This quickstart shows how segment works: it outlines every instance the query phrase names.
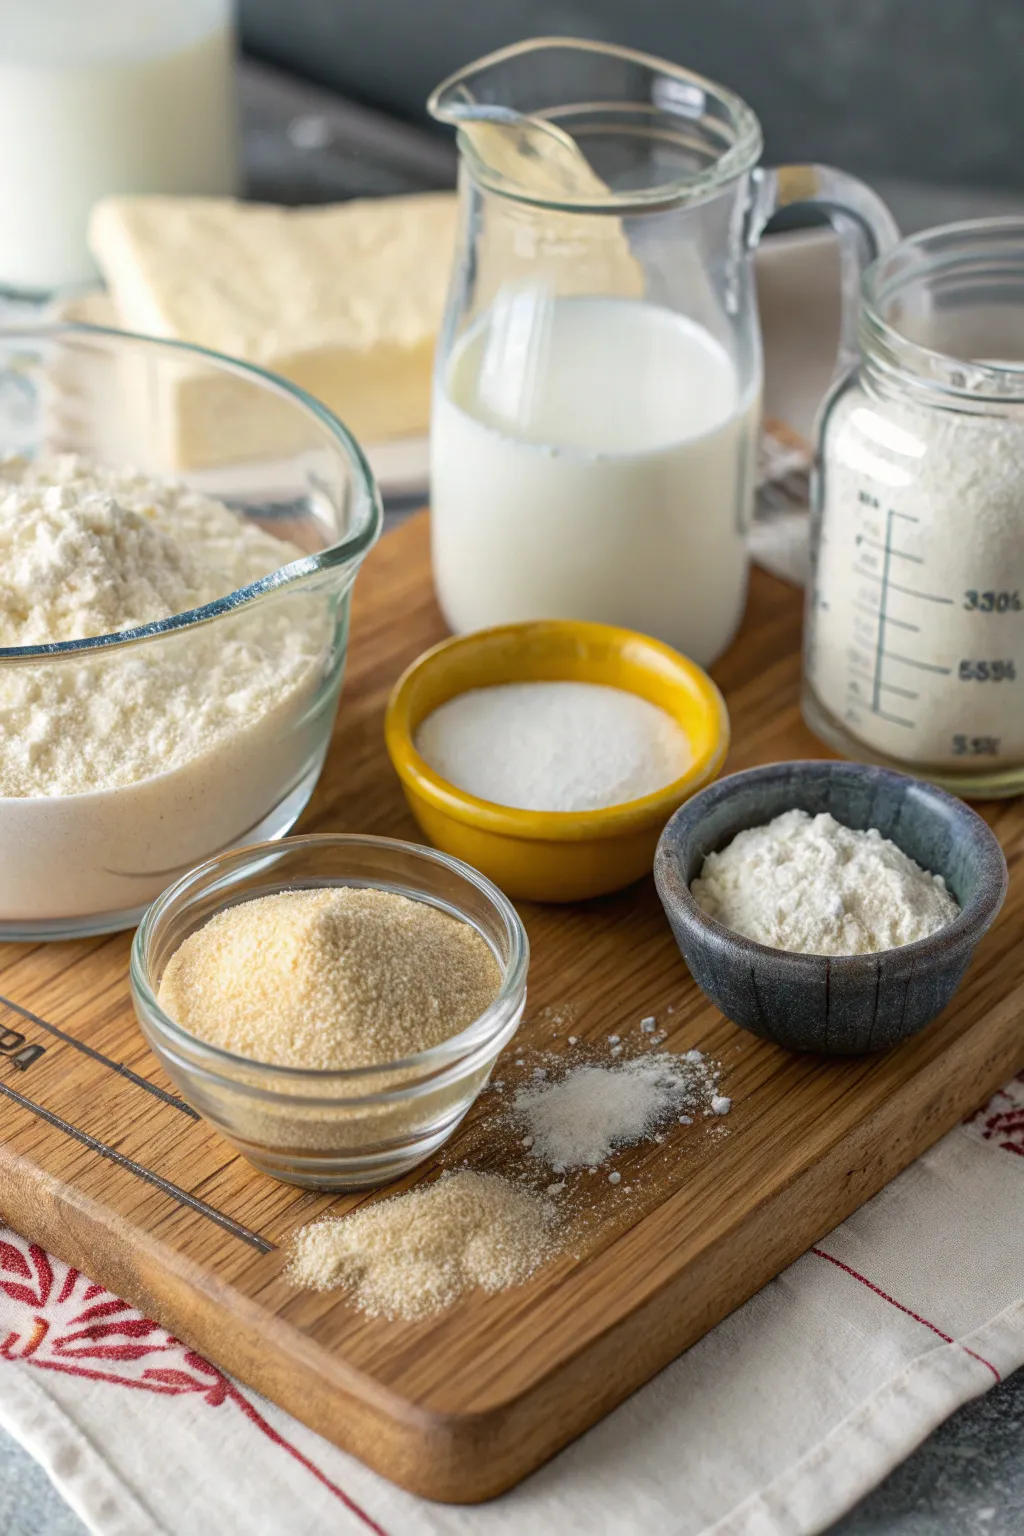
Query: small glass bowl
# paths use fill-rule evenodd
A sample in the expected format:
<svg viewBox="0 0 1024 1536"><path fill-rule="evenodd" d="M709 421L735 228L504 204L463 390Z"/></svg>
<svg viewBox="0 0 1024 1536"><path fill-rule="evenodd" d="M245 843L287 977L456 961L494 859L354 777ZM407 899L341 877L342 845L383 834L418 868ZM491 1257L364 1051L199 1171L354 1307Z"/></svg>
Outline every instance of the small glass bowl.
<svg viewBox="0 0 1024 1536"><path fill-rule="evenodd" d="M525 1006L530 944L511 902L488 880L463 862L431 849L391 839L353 835L316 835L260 844L215 857L176 882L152 905L137 931L131 952L130 981L137 1017L150 1046L187 1101L260 1170L289 1183L326 1190L362 1189L397 1179L433 1153L452 1134L486 1083L497 1057L516 1032ZM468 1028L422 1053L384 1066L332 1071L263 1065L204 1042L187 1032L162 1010L156 996L165 965L187 937L223 908L275 892L329 886L374 887L424 901L472 925L491 947L503 980L492 1005Z"/></svg>

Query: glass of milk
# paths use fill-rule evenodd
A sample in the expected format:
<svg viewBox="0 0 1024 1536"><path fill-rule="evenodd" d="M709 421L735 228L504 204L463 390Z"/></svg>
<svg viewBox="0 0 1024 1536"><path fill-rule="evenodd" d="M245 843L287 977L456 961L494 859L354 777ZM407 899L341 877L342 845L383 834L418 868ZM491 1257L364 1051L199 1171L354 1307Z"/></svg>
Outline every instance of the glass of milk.
<svg viewBox="0 0 1024 1536"><path fill-rule="evenodd" d="M793 203L817 203L834 216L847 256L843 355L852 354L859 270L896 239L896 226L878 197L853 178L821 166L759 169L762 134L754 113L732 93L672 64L604 43L538 39L504 49L462 70L439 87L428 104L435 118L457 125L461 160L462 231L437 358L431 436L433 570L441 609L456 632L534 618L582 618L652 633L706 666L729 645L744 609L763 364L750 256L771 213Z"/></svg>
<svg viewBox="0 0 1024 1536"><path fill-rule="evenodd" d="M86 224L92 203L107 193L170 193L229 194L236 189L237 165L232 0L2 0L0 20L0 289L34 293L94 280L97 274L86 247Z"/></svg>

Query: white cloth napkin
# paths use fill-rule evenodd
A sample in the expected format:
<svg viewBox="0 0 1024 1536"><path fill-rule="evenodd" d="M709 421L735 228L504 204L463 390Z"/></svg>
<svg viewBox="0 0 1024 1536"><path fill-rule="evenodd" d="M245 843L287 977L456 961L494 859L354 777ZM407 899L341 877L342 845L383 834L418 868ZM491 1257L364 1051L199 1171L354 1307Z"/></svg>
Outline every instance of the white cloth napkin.
<svg viewBox="0 0 1024 1536"><path fill-rule="evenodd" d="M771 573L802 587L806 582L810 569L808 500L811 457L810 447L781 423L767 423L763 431L759 448L757 512L748 540L752 560Z"/></svg>
<svg viewBox="0 0 1024 1536"><path fill-rule="evenodd" d="M961 1402L986 1390L1024 1361L1024 1083L1018 1079L968 1125L955 1130L857 1213L591 1431L507 1495L483 1507L439 1506L405 1494L223 1374L132 1309L8 1230L0 1233L0 1421L40 1462L89 1528L102 1536L308 1536L312 1532L416 1536L748 1536L803 1536L822 1531L877 1482Z"/></svg>

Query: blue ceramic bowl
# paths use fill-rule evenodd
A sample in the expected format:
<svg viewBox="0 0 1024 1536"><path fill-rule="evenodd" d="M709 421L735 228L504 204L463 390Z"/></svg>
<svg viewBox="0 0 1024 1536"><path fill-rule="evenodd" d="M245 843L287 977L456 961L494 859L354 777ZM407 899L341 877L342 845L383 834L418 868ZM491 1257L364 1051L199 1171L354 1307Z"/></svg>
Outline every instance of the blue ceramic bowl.
<svg viewBox="0 0 1024 1536"><path fill-rule="evenodd" d="M659 895L683 956L695 980L712 1002L735 1023L790 1049L835 1054L859 1054L891 1047L926 1026L950 1001L984 932L991 926L1004 900L1008 879L1006 863L997 840L982 818L957 798L922 781L879 767L836 761L782 762L730 775L692 797L667 823L656 850L654 872ZM822 956L779 951L742 937L707 915L691 896L690 885L709 852L723 849L740 830L760 825L795 807L814 815L826 811L850 828L875 828L924 868L941 875L962 908L956 920L926 939L884 952L851 956Z"/></svg>

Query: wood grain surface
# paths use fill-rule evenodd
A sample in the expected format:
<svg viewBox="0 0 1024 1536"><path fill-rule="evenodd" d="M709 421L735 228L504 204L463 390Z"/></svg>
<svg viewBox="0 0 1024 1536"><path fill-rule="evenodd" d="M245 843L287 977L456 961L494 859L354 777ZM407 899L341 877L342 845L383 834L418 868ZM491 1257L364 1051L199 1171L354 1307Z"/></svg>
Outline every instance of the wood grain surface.
<svg viewBox="0 0 1024 1536"><path fill-rule="evenodd" d="M950 1009L924 1033L889 1056L843 1061L791 1055L732 1026L698 993L678 955L649 879L616 896L571 908L522 907L534 954L522 1041L561 1052L567 1031L591 1041L635 1034L642 1015L657 1014L673 1050L699 1047L719 1059L734 1110L725 1120L673 1126L665 1141L622 1152L618 1187L599 1175L580 1181L571 1251L520 1289L489 1297L476 1292L426 1324L365 1320L338 1294L302 1294L284 1279L285 1246L300 1224L367 1199L301 1192L256 1173L174 1095L136 1028L126 980L130 935L50 946L0 945L0 1024L46 1050L25 1068L0 1055L0 1208L13 1226L124 1296L224 1367L399 1484L435 1499L475 1502L503 1491L603 1415L857 1207L1024 1064L1024 948L1019 944L1024 817L1012 801L986 810L1011 864L1010 897ZM382 746L382 715L388 690L401 669L444 631L430 587L427 518L419 516L382 541L357 582L348 677L331 756L301 828L417 836ZM755 571L742 635L715 671L733 718L732 768L822 752L798 714L800 596L792 587ZM441 1155L441 1162L522 1171L524 1154L496 1141L488 1127L503 1097L488 1092ZM515 1069L503 1061L496 1075L510 1083ZM435 1162L403 1183L436 1172Z"/></svg>

